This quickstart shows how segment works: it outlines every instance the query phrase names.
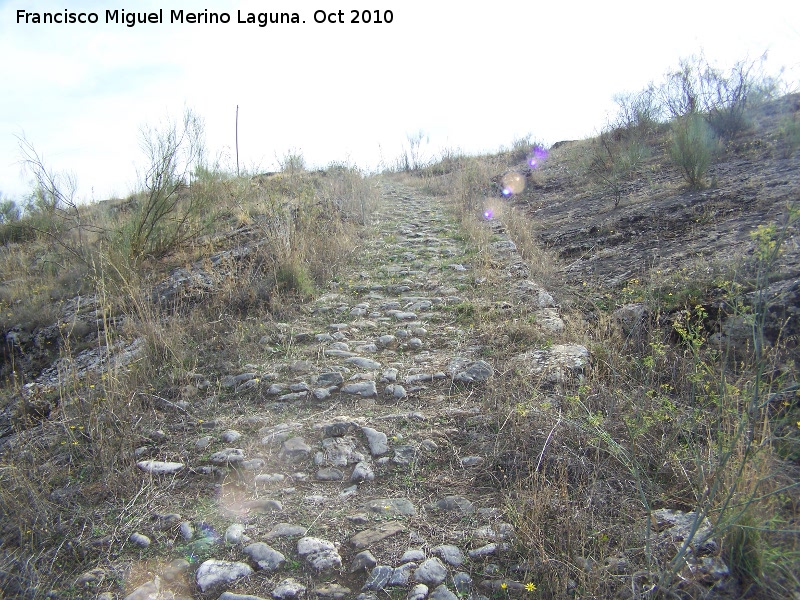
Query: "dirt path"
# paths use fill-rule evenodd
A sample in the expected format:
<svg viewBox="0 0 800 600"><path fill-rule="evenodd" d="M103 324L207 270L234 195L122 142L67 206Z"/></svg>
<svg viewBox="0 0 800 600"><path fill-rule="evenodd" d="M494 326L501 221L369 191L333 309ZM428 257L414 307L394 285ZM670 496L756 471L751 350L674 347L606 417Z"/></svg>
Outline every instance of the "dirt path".
<svg viewBox="0 0 800 600"><path fill-rule="evenodd" d="M483 355L471 327L482 307L528 297L554 332L562 325L548 293L525 280L526 270L499 223L493 223L490 266L498 270L501 289L476 270L476 259L486 264L440 201L396 183L382 181L382 203L338 288L317 298L306 318L281 325L281 335L269 341L274 361L220 377L221 396L240 400L246 413L194 424L197 434L174 477L206 481L215 499L164 505L153 518L166 526L140 528L154 546L173 545L177 559L146 584L179 596L217 598L223 590L262 597L291 598L300 595L340 598L387 591L395 597L451 599L457 594L489 595L502 588L525 592L525 568L514 573L514 529L504 511L497 476L497 416L486 405L507 366ZM152 455L140 468L154 472L172 469ZM165 476L153 473L154 486Z"/></svg>

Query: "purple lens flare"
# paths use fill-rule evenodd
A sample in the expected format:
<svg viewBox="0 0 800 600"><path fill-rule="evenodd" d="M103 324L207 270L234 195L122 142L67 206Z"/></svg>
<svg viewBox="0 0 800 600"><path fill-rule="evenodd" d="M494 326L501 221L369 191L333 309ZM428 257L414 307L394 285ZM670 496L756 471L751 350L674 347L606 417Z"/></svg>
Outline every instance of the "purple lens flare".
<svg viewBox="0 0 800 600"><path fill-rule="evenodd" d="M535 168L539 166L548 156L548 152L543 146L535 145L532 150L529 158L528 163L531 168Z"/></svg>

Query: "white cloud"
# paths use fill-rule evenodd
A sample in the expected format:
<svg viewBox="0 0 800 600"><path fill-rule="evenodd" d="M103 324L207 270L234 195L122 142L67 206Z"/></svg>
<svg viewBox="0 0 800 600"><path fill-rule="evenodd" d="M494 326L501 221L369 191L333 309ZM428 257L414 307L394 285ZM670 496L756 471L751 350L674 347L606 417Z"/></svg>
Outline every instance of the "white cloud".
<svg viewBox="0 0 800 600"><path fill-rule="evenodd" d="M348 159L369 167L395 158L409 133L422 129L431 134L430 149L449 146L471 151L491 150L527 133L548 143L590 135L603 125L614 93L639 89L686 56L701 51L725 64L770 50L770 65L797 68L800 33L790 24L800 22L800 10L783 2L760 2L758 9L740 13L730 3L677 1L662 5L626 1L541 3L498 0L471 8L460 2L388 1L381 6L395 14L392 24L313 24L313 10L325 4L299 0L270 3L269 10L296 11L308 22L301 25L134 25L17 25L16 10L41 11L97 11L103 21L105 8L144 11L157 10L161 4L149 0L133 3L32 1L26 6L0 2L0 76L5 90L0 99L0 192L22 194L28 185L18 175L16 135L25 134L54 169L75 171L84 197L128 193L135 184L135 164L141 162L137 137L140 125L178 116L188 106L205 118L211 154L233 157L235 106L240 105L240 154L243 164L269 170L288 148L301 149L311 164ZM172 0L164 9L228 11L236 21L236 10L262 12L264 3L209 1L203 4Z"/></svg>

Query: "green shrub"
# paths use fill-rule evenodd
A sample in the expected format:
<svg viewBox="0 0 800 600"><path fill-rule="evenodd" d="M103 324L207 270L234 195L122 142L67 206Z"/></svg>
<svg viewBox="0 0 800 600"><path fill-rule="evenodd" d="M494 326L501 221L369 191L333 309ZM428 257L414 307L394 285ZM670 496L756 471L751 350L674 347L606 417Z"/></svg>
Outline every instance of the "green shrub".
<svg viewBox="0 0 800 600"><path fill-rule="evenodd" d="M141 133L142 143L148 162L148 168L143 181L143 198L134 219L120 229L121 243L127 250L131 264L137 265L145 258L162 256L186 242L198 233L198 224L205 208L202 196L191 192L187 185L190 174L202 163L203 151L203 121L191 111L186 110L181 124L169 123L163 129L143 128Z"/></svg>
<svg viewBox="0 0 800 600"><path fill-rule="evenodd" d="M281 171L292 176L304 172L306 169L306 163L302 151L296 150L290 150L285 154L283 158L278 160Z"/></svg>
<svg viewBox="0 0 800 600"><path fill-rule="evenodd" d="M700 113L718 137L730 139L750 127L747 110L750 105L774 97L779 91L778 79L766 75L763 71L764 55L756 60L742 59L726 70L712 65L702 56L685 58L680 61L679 68L667 74L665 80L657 89L657 94L665 112L674 119L681 118Z"/></svg>
<svg viewBox="0 0 800 600"><path fill-rule="evenodd" d="M313 295L314 291L314 286L313 281L306 266L296 261L290 261L279 266L275 274L277 287L279 291L297 294L302 297L309 297Z"/></svg>
<svg viewBox="0 0 800 600"><path fill-rule="evenodd" d="M640 174L644 161L650 157L650 149L640 129L608 128L602 132L593 145L593 152L590 159L589 172L593 179L603 185L614 198L614 207L618 206L626 184L636 179Z"/></svg>
<svg viewBox="0 0 800 600"><path fill-rule="evenodd" d="M705 175L717 151L718 143L710 127L698 113L693 113L672 122L672 139L670 149L671 158L679 168L692 189L702 188Z"/></svg>
<svg viewBox="0 0 800 600"><path fill-rule="evenodd" d="M614 100L618 107L616 119L612 127L616 129L633 130L639 130L639 135L647 135L657 129L662 120L664 110L658 99L656 88L652 84L645 89L636 93L615 94Z"/></svg>

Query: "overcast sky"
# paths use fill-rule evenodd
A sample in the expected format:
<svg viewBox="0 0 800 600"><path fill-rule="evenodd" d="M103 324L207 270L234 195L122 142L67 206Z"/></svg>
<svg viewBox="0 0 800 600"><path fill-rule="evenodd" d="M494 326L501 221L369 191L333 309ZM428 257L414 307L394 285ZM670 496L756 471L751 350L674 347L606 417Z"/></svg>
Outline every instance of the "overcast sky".
<svg viewBox="0 0 800 600"><path fill-rule="evenodd" d="M800 83L800 2L764 0L757 3L673 0L669 2L594 2L497 0L471 4L447 0L373 0L369 2L289 0L237 2L120 0L109 2L0 0L0 193L18 198L29 189L28 177L20 173L18 136L25 136L53 171L74 171L84 200L126 195L135 189L144 158L139 145L140 127L179 117L186 106L204 118L210 157L235 170L234 138L235 111L238 104L240 163L252 171L273 171L286 151L299 150L313 167L346 160L369 170L395 161L409 135L421 130L429 136L428 154L447 147L468 152L491 151L529 133L546 144L589 136L601 129L613 108L614 93L639 90L684 58L703 51L708 59L727 66L744 57L756 58L768 50L768 69L787 68L790 81ZM17 24L19 10L34 12L96 12L98 24ZM305 23L261 26L236 23L238 12L296 12ZM106 24L106 9L145 12L164 8L164 24ZM170 24L170 10L229 12L229 24ZM392 23L352 24L350 10L368 5L393 15ZM322 8L326 13L342 11L345 23L314 23L314 13Z"/></svg>

